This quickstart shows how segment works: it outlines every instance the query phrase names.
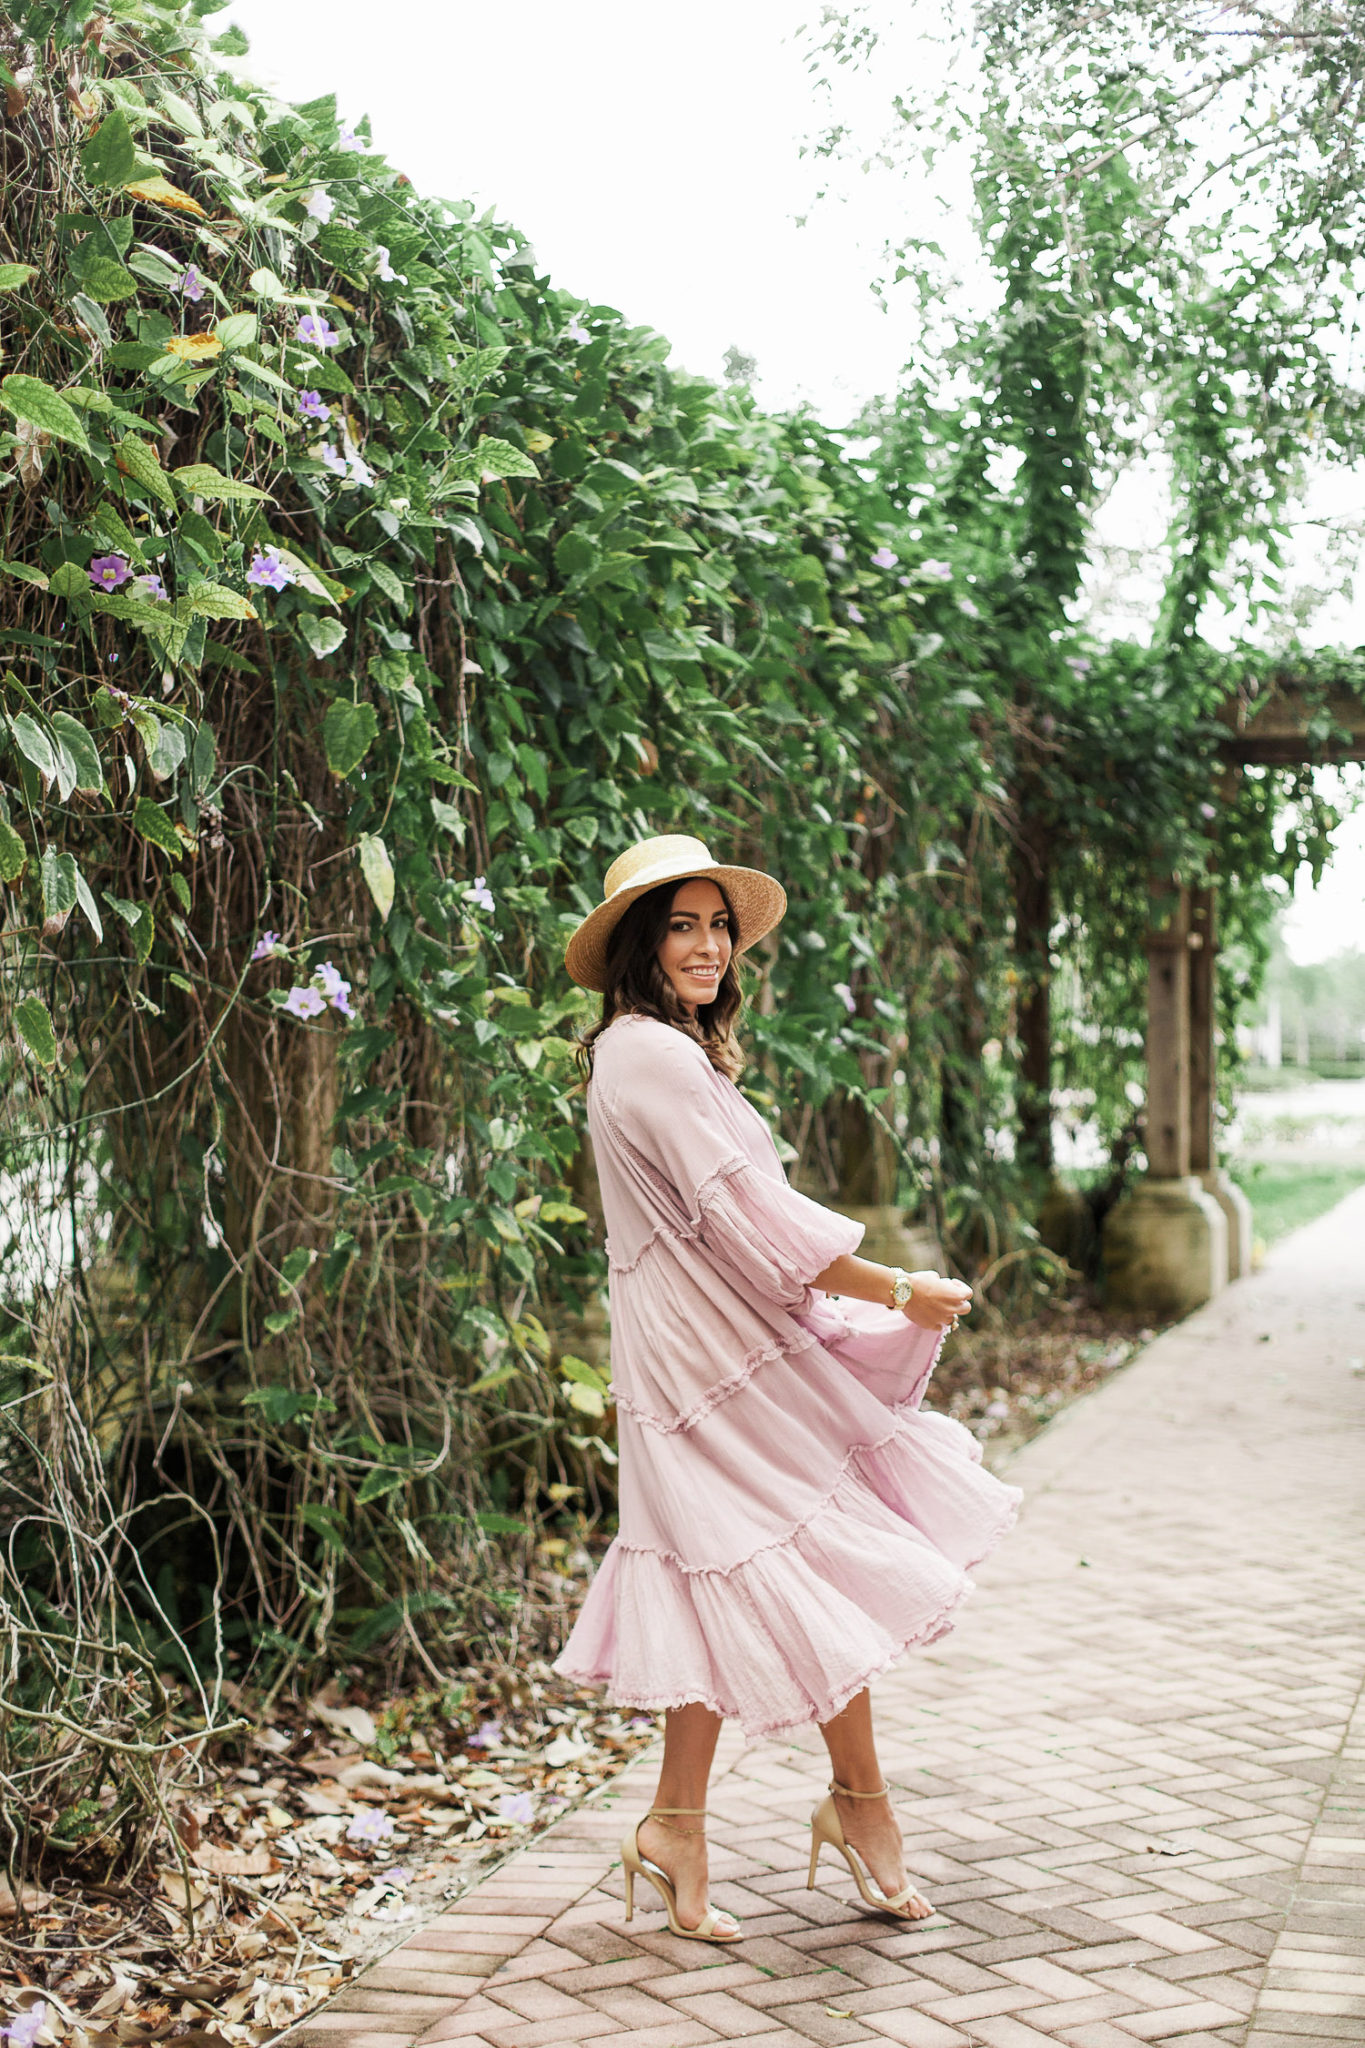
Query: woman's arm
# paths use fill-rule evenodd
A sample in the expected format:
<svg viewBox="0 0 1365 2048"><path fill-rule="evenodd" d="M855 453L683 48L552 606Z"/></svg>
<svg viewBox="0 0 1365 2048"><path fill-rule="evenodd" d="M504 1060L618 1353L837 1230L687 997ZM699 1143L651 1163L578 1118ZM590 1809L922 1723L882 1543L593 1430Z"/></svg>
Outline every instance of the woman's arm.
<svg viewBox="0 0 1365 2048"><path fill-rule="evenodd" d="M892 1306L892 1288L898 1270L846 1253L835 1260L809 1284L829 1294L849 1296L888 1307ZM922 1328L941 1328L951 1323L954 1318L970 1311L973 1291L964 1283L927 1271L913 1272L914 1292L902 1311L911 1322Z"/></svg>

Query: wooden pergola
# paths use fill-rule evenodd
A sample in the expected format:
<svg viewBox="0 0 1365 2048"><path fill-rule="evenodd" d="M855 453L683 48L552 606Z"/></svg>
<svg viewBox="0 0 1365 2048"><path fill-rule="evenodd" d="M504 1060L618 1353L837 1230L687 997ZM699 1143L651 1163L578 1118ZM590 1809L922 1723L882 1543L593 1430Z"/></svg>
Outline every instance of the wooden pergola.
<svg viewBox="0 0 1365 2048"><path fill-rule="evenodd" d="M1146 1177L1106 1220L1103 1245L1107 1296L1118 1305L1176 1314L1188 1313L1248 1269L1251 1255L1250 1214L1244 1196L1218 1168L1216 1142L1215 984L1218 943L1217 889L1169 886L1154 892L1155 915L1149 935L1147 1063ZM1343 687L1313 688L1286 678L1261 695L1230 698L1222 717L1229 730L1221 751L1229 776L1250 766L1319 765L1365 760L1365 700Z"/></svg>

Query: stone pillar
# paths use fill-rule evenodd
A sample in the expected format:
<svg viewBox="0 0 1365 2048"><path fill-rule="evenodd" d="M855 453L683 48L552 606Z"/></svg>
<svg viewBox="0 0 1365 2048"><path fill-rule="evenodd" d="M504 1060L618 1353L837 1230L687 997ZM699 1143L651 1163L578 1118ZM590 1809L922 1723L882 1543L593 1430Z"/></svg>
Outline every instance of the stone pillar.
<svg viewBox="0 0 1365 2048"><path fill-rule="evenodd" d="M1154 892L1153 923L1149 935L1148 1022L1147 1177L1106 1218L1102 1240L1105 1299L1114 1306L1172 1316L1184 1316L1222 1290L1228 1275L1228 1224L1221 1206L1191 1170L1191 952L1191 907L1189 891L1179 888L1171 905L1172 884ZM1155 914L1163 895L1165 915L1159 923Z"/></svg>
<svg viewBox="0 0 1365 2048"><path fill-rule="evenodd" d="M1174 908L1161 925L1154 924L1148 934L1148 1020L1147 1043L1148 1086L1145 1143L1150 1178L1165 1180L1190 1174L1190 893L1181 888Z"/></svg>
<svg viewBox="0 0 1365 2048"><path fill-rule="evenodd" d="M1189 1036L1190 1170L1223 1211L1227 1226L1229 1280L1241 1277L1252 1269L1252 1210L1245 1193L1219 1168L1217 1151L1216 968L1218 949L1216 890L1211 886L1191 891L1189 936Z"/></svg>

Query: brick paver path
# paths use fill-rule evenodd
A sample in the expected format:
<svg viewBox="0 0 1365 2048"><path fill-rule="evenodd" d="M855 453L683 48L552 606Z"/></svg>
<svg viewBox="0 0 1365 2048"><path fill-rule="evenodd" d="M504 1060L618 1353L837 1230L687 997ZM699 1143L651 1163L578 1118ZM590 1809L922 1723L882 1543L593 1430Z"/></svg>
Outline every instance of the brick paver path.
<svg viewBox="0 0 1365 2048"><path fill-rule="evenodd" d="M1365 1523L1365 1190L1278 1249L1263 1271L1154 1344L1126 1373L1066 1413L1010 1466L1029 1496L1020 1529L989 1565L956 1633L879 1683L876 1709L912 1862L941 1911L915 1932L860 1913L849 1881L827 1857L820 1890L805 1890L808 1814L827 1777L816 1731L747 1748L727 1729L713 1793L713 1896L744 1919L747 1939L733 1951L672 1939L652 1909L625 1928L615 1839L652 1793L654 1758L643 1759L295 2030L296 2048L407 2048L416 2042L506 2048L602 2041L604 2048L892 2043L911 2048L1134 2048L1137 2043L1280 2048L1365 2041L1365 1638L1361 1626Z"/></svg>

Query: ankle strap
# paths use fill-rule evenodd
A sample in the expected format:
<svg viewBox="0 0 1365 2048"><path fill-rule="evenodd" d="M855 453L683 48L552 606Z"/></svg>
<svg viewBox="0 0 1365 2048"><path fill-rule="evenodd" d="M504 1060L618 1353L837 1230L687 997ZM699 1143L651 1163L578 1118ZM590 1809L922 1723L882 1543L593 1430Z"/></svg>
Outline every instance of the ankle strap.
<svg viewBox="0 0 1365 2048"><path fill-rule="evenodd" d="M868 1799L885 1797L889 1792L890 1788L885 1782L877 1792L868 1792L856 1791L841 1784L836 1781L831 1781L830 1786L831 1792L855 1799Z"/></svg>

